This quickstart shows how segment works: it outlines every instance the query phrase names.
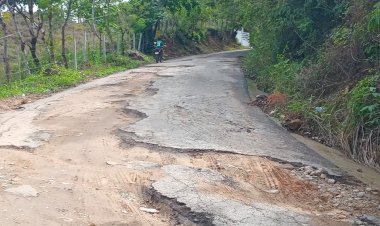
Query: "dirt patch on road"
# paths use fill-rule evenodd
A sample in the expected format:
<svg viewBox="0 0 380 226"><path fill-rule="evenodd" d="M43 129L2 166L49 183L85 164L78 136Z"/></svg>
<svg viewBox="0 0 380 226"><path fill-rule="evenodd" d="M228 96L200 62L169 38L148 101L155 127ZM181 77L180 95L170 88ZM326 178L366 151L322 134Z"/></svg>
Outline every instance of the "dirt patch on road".
<svg viewBox="0 0 380 226"><path fill-rule="evenodd" d="M44 98L48 96L46 93L46 95L40 94L31 94L27 95L22 95L15 97L8 98L6 99L0 100L0 112L2 112L12 110L21 110L23 109L22 105L25 104L30 103L38 99Z"/></svg>
<svg viewBox="0 0 380 226"><path fill-rule="evenodd" d="M297 169L288 165L283 165L261 157L252 157L233 154L213 153L176 153L150 149L139 147L134 147L127 150L125 158L154 163L160 166L171 165L178 165L190 167L197 169L209 169L220 173L227 179L221 183L200 182L197 186L199 192L222 197L229 200L234 200L249 205L255 203L269 203L299 212L313 216L313 225L347 225L349 221L356 217L366 214L379 215L377 207L380 200L376 193L367 192L366 196L358 199L354 194L349 194L348 189L354 190L356 189L365 190L364 186L353 186L340 183L330 184L325 181L309 180L305 180L292 172ZM145 199L158 209L163 209L173 221L183 217L195 223L192 219L195 218L197 221L210 219L211 215L204 218L198 213L187 210L188 214L184 214L177 216L186 207L184 203L179 203L175 200L166 198L150 189ZM343 193L348 197L352 195L352 199L349 205L355 208L348 208L343 201L339 206L334 205L333 198L339 195L339 191ZM169 208L176 213L168 211Z"/></svg>

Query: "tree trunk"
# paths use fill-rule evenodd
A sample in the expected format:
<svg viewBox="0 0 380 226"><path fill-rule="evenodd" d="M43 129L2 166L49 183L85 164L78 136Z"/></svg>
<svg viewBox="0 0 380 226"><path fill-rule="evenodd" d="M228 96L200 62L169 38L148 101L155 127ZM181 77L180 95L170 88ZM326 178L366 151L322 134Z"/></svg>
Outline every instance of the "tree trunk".
<svg viewBox="0 0 380 226"><path fill-rule="evenodd" d="M38 21L38 23L35 23L34 6L34 0L28 0L28 11L29 15L27 16L21 12L19 12L23 18L29 29L30 36L31 36L29 48L33 59L34 65L35 63L36 68L40 68L40 62L38 58L36 53L38 37L43 25L43 17L40 15L41 16Z"/></svg>
<svg viewBox="0 0 380 226"><path fill-rule="evenodd" d="M63 27L62 25L61 32L61 42L62 46L61 50L61 54L64 66L67 68L68 68L68 63L66 55L65 40L65 31L66 25L65 23Z"/></svg>
<svg viewBox="0 0 380 226"><path fill-rule="evenodd" d="M71 14L71 8L73 0L71 0L66 4L68 4L67 6L66 17L63 24L61 28L61 38L62 42L61 54L63 61L65 67L68 68L68 63L66 55L66 50L65 43L66 45L65 38L65 29L66 27Z"/></svg>
<svg viewBox="0 0 380 226"><path fill-rule="evenodd" d="M112 49L111 48L111 52L113 50L113 46L115 42L114 41L110 28L109 18L110 4L110 0L108 0L106 1L107 13L108 15L105 17L106 23L105 29L108 37L109 39L110 45Z"/></svg>
<svg viewBox="0 0 380 226"><path fill-rule="evenodd" d="M99 56L101 57L103 50L103 41L102 43L103 39L102 36L103 36L101 32L99 36L98 35L99 43Z"/></svg>
<svg viewBox="0 0 380 226"><path fill-rule="evenodd" d="M0 24L1 24L4 37L3 38L3 59L5 70L6 78L7 82L10 82L11 77L10 72L10 66L8 54L8 39L7 34L8 36L8 31L7 26L2 17L0 17Z"/></svg>
<svg viewBox="0 0 380 226"><path fill-rule="evenodd" d="M33 60L34 63L36 67L39 67L40 66L40 62L36 54L36 53L37 37L32 37L31 40L30 50Z"/></svg>
<svg viewBox="0 0 380 226"><path fill-rule="evenodd" d="M123 29L121 32L121 41L119 42L121 42L120 46L121 50L121 55L124 55L125 53L125 45L124 41L126 40L124 40L125 34L126 33Z"/></svg>
<svg viewBox="0 0 380 226"><path fill-rule="evenodd" d="M23 37L21 33L15 17L15 13L13 8L8 4L8 8L12 15L12 19L14 24L15 29L20 41L20 49L22 61L24 62L25 66L25 70L29 76L31 74L30 69L30 68L26 53L25 52L25 45L26 45Z"/></svg>
<svg viewBox="0 0 380 226"><path fill-rule="evenodd" d="M51 63L55 62L54 45L53 27L52 22L53 17L53 13L51 8L49 8L48 22L49 28L49 38L50 54L50 61Z"/></svg>

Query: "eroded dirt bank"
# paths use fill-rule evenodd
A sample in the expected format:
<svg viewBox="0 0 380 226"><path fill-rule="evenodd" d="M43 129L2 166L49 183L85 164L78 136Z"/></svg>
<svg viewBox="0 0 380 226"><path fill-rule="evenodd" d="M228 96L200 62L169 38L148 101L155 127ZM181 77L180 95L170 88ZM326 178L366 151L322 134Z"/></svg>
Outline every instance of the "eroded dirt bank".
<svg viewBox="0 0 380 226"><path fill-rule="evenodd" d="M359 183L347 184L350 178L329 176L327 170L334 172L340 171L314 153L307 156L309 150L294 141L287 141L288 136L273 125L246 109L237 87L241 85L240 74L233 55L212 55L188 58L163 64L149 66L104 78L32 103L19 110L3 112L0 116L1 129L0 202L0 225L343 225L373 223L380 214L378 191ZM303 157L302 161L292 161L299 156ZM182 92L181 87L195 92Z"/></svg>

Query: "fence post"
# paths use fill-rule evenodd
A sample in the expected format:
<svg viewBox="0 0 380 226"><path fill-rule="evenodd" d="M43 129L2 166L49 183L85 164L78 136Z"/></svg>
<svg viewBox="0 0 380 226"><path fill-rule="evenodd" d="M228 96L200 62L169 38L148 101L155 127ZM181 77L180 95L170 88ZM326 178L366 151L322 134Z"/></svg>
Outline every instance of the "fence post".
<svg viewBox="0 0 380 226"><path fill-rule="evenodd" d="M117 40L117 55L122 55L121 52L121 46L120 41L120 37L118 37Z"/></svg>
<svg viewBox="0 0 380 226"><path fill-rule="evenodd" d="M106 35L103 35L103 53L104 61L106 62L107 53L106 52Z"/></svg>
<svg viewBox="0 0 380 226"><path fill-rule="evenodd" d="M22 78L22 74L21 67L22 58L19 53L18 61L18 65L19 73L18 72L19 76L19 80L23 79Z"/></svg>
<svg viewBox="0 0 380 226"><path fill-rule="evenodd" d="M142 37L142 33L140 33L138 46L138 50L141 51Z"/></svg>
<svg viewBox="0 0 380 226"><path fill-rule="evenodd" d="M137 34L133 33L133 48L131 49L135 50L136 48L136 35Z"/></svg>
<svg viewBox="0 0 380 226"><path fill-rule="evenodd" d="M132 34L128 33L128 42L127 40L128 46L127 45L128 50L129 50L133 49L132 48L131 44L132 46L131 42L132 40L131 35Z"/></svg>
<svg viewBox="0 0 380 226"><path fill-rule="evenodd" d="M75 35L75 33L73 33L74 39L74 63L75 69L78 69L77 58L77 43Z"/></svg>
<svg viewBox="0 0 380 226"><path fill-rule="evenodd" d="M91 53L91 57L94 58L97 51L94 51L98 48L95 47L95 36L93 32L90 34L92 35L91 39L92 37L91 43L92 41L92 45L90 53Z"/></svg>
<svg viewBox="0 0 380 226"><path fill-rule="evenodd" d="M83 62L86 62L87 60L87 33L88 32L84 31L84 37L83 52Z"/></svg>

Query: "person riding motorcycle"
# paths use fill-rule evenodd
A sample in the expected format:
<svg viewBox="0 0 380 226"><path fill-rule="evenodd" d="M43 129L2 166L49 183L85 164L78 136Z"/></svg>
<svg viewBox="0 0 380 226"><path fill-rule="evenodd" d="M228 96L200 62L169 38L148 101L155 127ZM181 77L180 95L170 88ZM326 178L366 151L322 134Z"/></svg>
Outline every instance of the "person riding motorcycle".
<svg viewBox="0 0 380 226"><path fill-rule="evenodd" d="M163 50L164 46L164 42L159 38L154 42L155 48L155 50L154 51L156 56L156 60L157 64L158 62L162 62L163 54L164 54Z"/></svg>

